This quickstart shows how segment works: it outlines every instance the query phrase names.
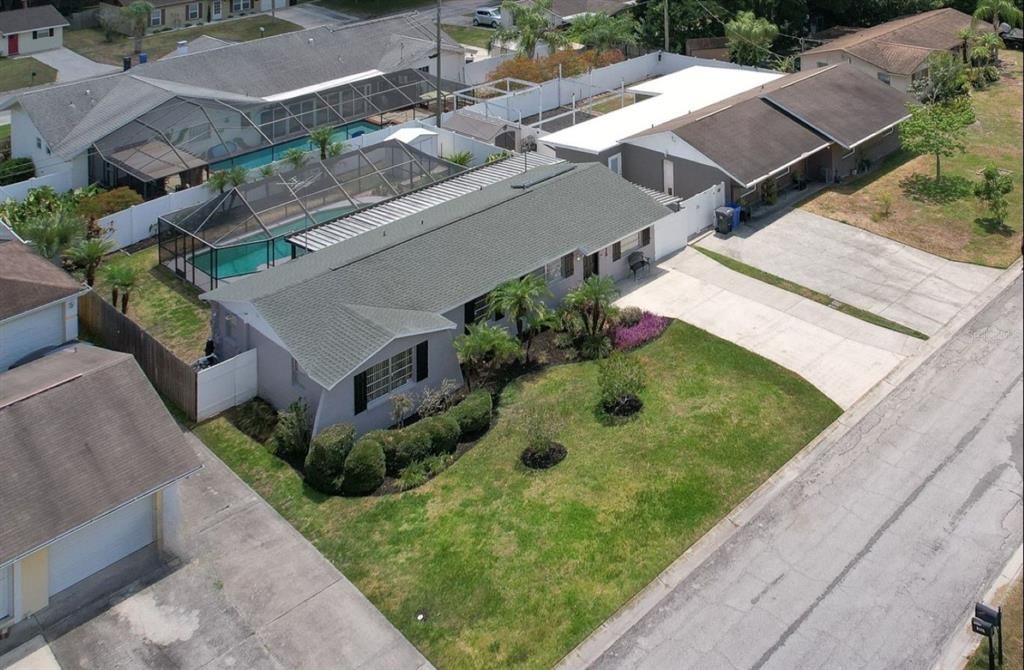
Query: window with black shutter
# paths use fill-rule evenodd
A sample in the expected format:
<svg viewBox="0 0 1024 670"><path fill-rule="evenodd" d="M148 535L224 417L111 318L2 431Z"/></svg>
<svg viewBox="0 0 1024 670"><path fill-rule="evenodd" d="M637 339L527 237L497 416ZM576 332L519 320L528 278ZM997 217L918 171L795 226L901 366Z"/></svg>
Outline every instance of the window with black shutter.
<svg viewBox="0 0 1024 670"><path fill-rule="evenodd" d="M354 413L358 414L366 410L367 406L367 373L365 371L354 375Z"/></svg>
<svg viewBox="0 0 1024 670"><path fill-rule="evenodd" d="M464 324L467 328L475 322L476 314L476 307L477 299L473 299L465 303L464 310Z"/></svg>
<svg viewBox="0 0 1024 670"><path fill-rule="evenodd" d="M565 278L572 276L574 272L575 263L574 254L570 253L563 256L561 260L562 264L562 277Z"/></svg>
<svg viewBox="0 0 1024 670"><path fill-rule="evenodd" d="M613 262L618 261L621 257L622 248L620 242L613 243L612 252L612 258Z"/></svg>
<svg viewBox="0 0 1024 670"><path fill-rule="evenodd" d="M427 378L429 373L428 366L428 341L420 342L416 347L416 381L422 381Z"/></svg>
<svg viewBox="0 0 1024 670"><path fill-rule="evenodd" d="M643 229L640 233L640 246L648 246L651 242L651 229L652 228L648 227Z"/></svg>

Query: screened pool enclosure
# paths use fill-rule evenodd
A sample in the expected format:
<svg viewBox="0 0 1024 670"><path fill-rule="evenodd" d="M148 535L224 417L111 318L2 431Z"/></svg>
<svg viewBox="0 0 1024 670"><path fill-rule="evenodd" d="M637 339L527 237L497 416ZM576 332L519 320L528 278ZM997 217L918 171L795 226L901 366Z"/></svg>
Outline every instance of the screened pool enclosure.
<svg viewBox="0 0 1024 670"><path fill-rule="evenodd" d="M464 168L424 153L398 141L392 140L342 154L324 161L314 160L299 168L285 169L276 175L237 187L216 195L204 204L165 215L158 220L160 262L188 281L205 290L215 288L219 282L253 273L289 261L295 253L286 237L331 221L355 209L384 201L460 173Z"/></svg>
<svg viewBox="0 0 1024 670"><path fill-rule="evenodd" d="M182 86L180 92L170 93L151 109L94 143L91 178L107 185L128 185L151 197L180 186L201 184L209 170L239 165L252 169L281 158L283 151L293 147L306 148L305 139L314 128L327 127L335 128L335 139L342 141L377 128L372 119L389 112L432 103L438 82L424 72L408 69L314 90L305 89L268 98L253 98L232 94L220 94ZM442 81L444 91L455 91L461 83Z"/></svg>

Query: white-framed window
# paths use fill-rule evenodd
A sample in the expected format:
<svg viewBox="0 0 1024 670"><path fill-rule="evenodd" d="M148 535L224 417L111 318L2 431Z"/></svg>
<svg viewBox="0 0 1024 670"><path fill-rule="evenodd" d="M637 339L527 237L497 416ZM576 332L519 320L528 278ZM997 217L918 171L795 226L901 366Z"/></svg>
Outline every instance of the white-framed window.
<svg viewBox="0 0 1024 670"><path fill-rule="evenodd" d="M219 18L222 14L222 5L221 0L214 0L212 6L212 10L211 12L213 17Z"/></svg>
<svg viewBox="0 0 1024 670"><path fill-rule="evenodd" d="M150 26L158 26L162 25L163 19L163 14L161 9L154 9L151 11L150 22Z"/></svg>
<svg viewBox="0 0 1024 670"><path fill-rule="evenodd" d="M617 153L609 157L608 162L608 166L611 171L618 175L621 175L621 153Z"/></svg>
<svg viewBox="0 0 1024 670"><path fill-rule="evenodd" d="M232 12L237 13L243 11L247 11L251 9L253 5L251 0L232 0Z"/></svg>
<svg viewBox="0 0 1024 670"><path fill-rule="evenodd" d="M562 273L562 259L558 259L547 264L544 268L544 275L546 280L550 282L559 280L563 278Z"/></svg>
<svg viewBox="0 0 1024 670"><path fill-rule="evenodd" d="M32 39L34 40L43 38L54 37L54 28L50 28L45 30L32 30Z"/></svg>
<svg viewBox="0 0 1024 670"><path fill-rule="evenodd" d="M388 359L374 365L366 371L366 396L368 402L381 397L402 386L413 378L414 370L414 364L413 349L407 349Z"/></svg>
<svg viewBox="0 0 1024 670"><path fill-rule="evenodd" d="M877 74L877 78L884 83L891 86L891 78L888 73L879 71Z"/></svg>
<svg viewBox="0 0 1024 670"><path fill-rule="evenodd" d="M201 8L200 3L196 2L194 3L190 3L186 5L186 16L187 20L196 20L200 18L200 12Z"/></svg>

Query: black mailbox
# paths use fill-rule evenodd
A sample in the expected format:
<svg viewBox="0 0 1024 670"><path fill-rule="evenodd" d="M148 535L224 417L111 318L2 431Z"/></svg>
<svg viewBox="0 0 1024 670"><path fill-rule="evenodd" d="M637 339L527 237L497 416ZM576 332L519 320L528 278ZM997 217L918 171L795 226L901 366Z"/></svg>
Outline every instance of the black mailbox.
<svg viewBox="0 0 1024 670"><path fill-rule="evenodd" d="M975 617L994 626L1001 626L1001 611L977 601L975 608Z"/></svg>
<svg viewBox="0 0 1024 670"><path fill-rule="evenodd" d="M977 617L972 617L972 629L975 633L989 637L993 634L994 625Z"/></svg>

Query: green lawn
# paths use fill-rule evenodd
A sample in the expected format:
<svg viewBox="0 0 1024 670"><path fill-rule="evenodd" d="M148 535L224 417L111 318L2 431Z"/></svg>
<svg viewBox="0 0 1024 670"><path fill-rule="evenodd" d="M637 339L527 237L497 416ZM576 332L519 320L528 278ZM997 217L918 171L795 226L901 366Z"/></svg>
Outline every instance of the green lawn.
<svg viewBox="0 0 1024 670"><path fill-rule="evenodd" d="M1002 595L1003 620L1004 668L1012 670L1024 668L1024 602L1024 589L1020 577L1011 584ZM966 670L988 670L988 642L981 637L981 644L966 666Z"/></svg>
<svg viewBox="0 0 1024 670"><path fill-rule="evenodd" d="M143 49L152 61L158 59L174 50L179 39L190 41L202 35L207 35L231 41L248 41L261 37L260 28L264 28L264 36L268 37L292 31L301 30L301 26L263 14L218 22L177 30L171 30L147 35L143 41ZM105 42L103 30L88 28L73 30L66 30L64 34L64 45L86 57L99 62L121 65L123 55L132 53L133 39L123 35L115 35L113 41Z"/></svg>
<svg viewBox="0 0 1024 670"><path fill-rule="evenodd" d="M397 12L426 7L435 7L437 3L430 0L314 0L313 4L366 18L371 18ZM471 14L471 9L466 11Z"/></svg>
<svg viewBox="0 0 1024 670"><path fill-rule="evenodd" d="M209 312L208 304L198 299L198 291L178 279L166 268L158 264L158 246L153 245L132 254L118 252L107 257L105 265L125 263L133 265L138 269L139 283L130 296L128 315L142 327L184 361L190 363L203 355L205 342L210 337ZM111 300L111 291L104 281L101 268L94 287L97 293L106 300Z"/></svg>
<svg viewBox="0 0 1024 670"><path fill-rule="evenodd" d="M466 44L486 49L490 47L490 42L496 32L492 29L481 27L462 26L447 24L442 24L442 29L453 39L461 44Z"/></svg>
<svg viewBox="0 0 1024 670"><path fill-rule="evenodd" d="M863 309L837 301L830 296L746 264L725 255L695 245L696 250L734 271L803 297L869 323L922 340L929 339L926 334Z"/></svg>
<svg viewBox="0 0 1024 670"><path fill-rule="evenodd" d="M0 92L14 90L53 82L56 78L56 70L31 57L19 58L15 59L3 57L0 60Z"/></svg>
<svg viewBox="0 0 1024 670"><path fill-rule="evenodd" d="M627 424L611 426L595 411L597 364L589 362L552 367L511 384L502 394L496 425L452 467L422 487L403 494L359 499L326 498L305 488L295 472L219 417L196 427L197 435L331 560L438 668L549 668L649 582L841 413L841 409L800 377L748 351L687 324L675 321L661 338L636 352L648 373L642 414ZM552 470L531 473L517 462L525 443L522 413L535 408L549 418L569 456Z"/></svg>
<svg viewBox="0 0 1024 670"><path fill-rule="evenodd" d="M1002 50L1000 57L1007 65L1000 83L972 95L977 121L966 133L968 147L966 154L942 160L944 174L964 186L964 196L940 202L920 196L920 186L934 175L934 156L912 157L902 151L892 156L877 170L863 177L824 191L805 203L801 207L950 259L1004 268L1020 256L1023 210L1022 187L1022 108L1022 53ZM1015 186L1009 200L1008 227L996 231L985 223L986 209L971 193L972 184L980 179L980 172L988 163L1010 171ZM882 215L886 198L891 203L889 215Z"/></svg>

